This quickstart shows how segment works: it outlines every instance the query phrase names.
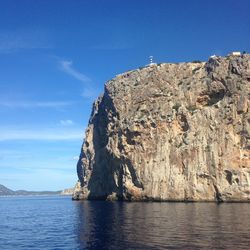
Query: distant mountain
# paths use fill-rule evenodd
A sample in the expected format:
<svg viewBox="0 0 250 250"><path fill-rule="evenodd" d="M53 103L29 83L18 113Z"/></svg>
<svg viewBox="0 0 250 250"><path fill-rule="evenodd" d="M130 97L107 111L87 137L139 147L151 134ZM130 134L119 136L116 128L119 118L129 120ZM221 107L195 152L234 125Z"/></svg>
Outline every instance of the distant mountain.
<svg viewBox="0 0 250 250"><path fill-rule="evenodd" d="M20 190L14 191L8 188L3 185L0 184L0 196L4 196L17 195L57 195L61 194L62 191L32 191Z"/></svg>
<svg viewBox="0 0 250 250"><path fill-rule="evenodd" d="M15 193L13 190L9 189L6 187L0 184L0 196L3 195L14 195Z"/></svg>

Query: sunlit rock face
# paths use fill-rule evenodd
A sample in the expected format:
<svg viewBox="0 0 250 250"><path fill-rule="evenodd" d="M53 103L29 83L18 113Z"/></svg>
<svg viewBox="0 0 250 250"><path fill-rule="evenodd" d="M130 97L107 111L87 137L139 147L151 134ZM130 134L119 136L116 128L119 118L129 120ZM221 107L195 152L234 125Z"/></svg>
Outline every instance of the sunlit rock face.
<svg viewBox="0 0 250 250"><path fill-rule="evenodd" d="M250 201L250 65L250 54L245 54L240 56L214 57L205 62L181 63L172 64L168 63L154 64L119 75L106 83L104 94L94 104L77 167L79 182L76 186L73 198L78 199L136 200L217 201Z"/></svg>

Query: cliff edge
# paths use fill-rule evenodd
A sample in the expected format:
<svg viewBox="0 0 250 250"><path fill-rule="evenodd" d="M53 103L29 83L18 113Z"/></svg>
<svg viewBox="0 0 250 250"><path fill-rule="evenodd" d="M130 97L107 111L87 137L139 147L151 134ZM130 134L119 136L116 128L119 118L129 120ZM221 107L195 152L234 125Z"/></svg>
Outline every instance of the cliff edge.
<svg viewBox="0 0 250 250"><path fill-rule="evenodd" d="M249 53L242 55L230 55L226 57L212 57L206 62L153 64L146 67L121 74L106 83L104 94L98 98L94 104L77 168L79 181L74 190L73 199L142 200L181 201L250 201L250 59Z"/></svg>

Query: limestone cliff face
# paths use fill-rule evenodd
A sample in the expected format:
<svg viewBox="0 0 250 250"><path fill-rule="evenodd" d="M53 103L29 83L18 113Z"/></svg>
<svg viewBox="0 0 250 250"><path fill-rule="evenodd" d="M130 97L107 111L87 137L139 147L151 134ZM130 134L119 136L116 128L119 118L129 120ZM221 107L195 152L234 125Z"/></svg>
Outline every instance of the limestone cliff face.
<svg viewBox="0 0 250 250"><path fill-rule="evenodd" d="M100 97L94 104L77 168L79 180L74 193L74 199L103 199L146 200L235 201L250 201L250 59L250 54L239 56L215 57L210 59L205 63L184 63L151 65L141 69L127 72L118 76L106 83L104 95Z"/></svg>

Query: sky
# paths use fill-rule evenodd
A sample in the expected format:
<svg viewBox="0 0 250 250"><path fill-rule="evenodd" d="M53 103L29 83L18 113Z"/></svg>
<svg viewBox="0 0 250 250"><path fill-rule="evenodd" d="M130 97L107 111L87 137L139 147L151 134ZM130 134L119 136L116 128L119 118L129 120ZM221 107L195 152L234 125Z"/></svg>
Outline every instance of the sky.
<svg viewBox="0 0 250 250"><path fill-rule="evenodd" d="M0 0L0 183L14 190L20 189L33 190L59 190L75 186L77 179L76 166L93 102L103 91L105 82L122 72L144 66L149 63L149 56L154 55L154 62L181 62L197 60L205 61L213 54L224 56L233 51L250 51L250 0L212 0L208 1L192 0L187 1L183 0L73 0Z"/></svg>

